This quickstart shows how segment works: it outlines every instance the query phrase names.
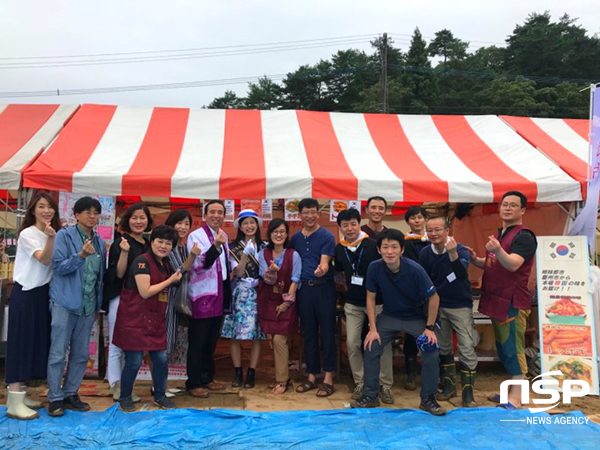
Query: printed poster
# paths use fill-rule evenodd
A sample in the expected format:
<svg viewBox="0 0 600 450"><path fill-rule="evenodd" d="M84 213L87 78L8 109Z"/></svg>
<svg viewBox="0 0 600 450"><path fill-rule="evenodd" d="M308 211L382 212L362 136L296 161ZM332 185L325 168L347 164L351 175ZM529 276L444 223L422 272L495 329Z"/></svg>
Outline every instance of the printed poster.
<svg viewBox="0 0 600 450"><path fill-rule="evenodd" d="M269 221L273 219L273 204L272 199L262 199L261 204L262 213L262 217L264 221Z"/></svg>
<svg viewBox="0 0 600 450"><path fill-rule="evenodd" d="M561 390L562 382L566 379L574 379L586 381L590 384L590 394L599 395L597 357L592 300L590 289L589 267L587 238L583 236L538 236L537 263L539 315L540 325L540 350L542 358L542 373L560 370L564 376L556 376L560 383L558 390Z"/></svg>
<svg viewBox="0 0 600 450"><path fill-rule="evenodd" d="M285 221L301 221L301 219L299 211L298 206L301 200L299 197L294 199L285 199L284 204L284 215Z"/></svg>
<svg viewBox="0 0 600 450"><path fill-rule="evenodd" d="M225 216L224 221L227 222L234 222L235 218L235 201L231 199L229 200L225 200L223 201L225 206Z"/></svg>
<svg viewBox="0 0 600 450"><path fill-rule="evenodd" d="M104 196L84 194L77 194L65 192L59 192L59 209L62 226L74 226L77 222L73 213L73 207L76 201L82 197L89 196L98 200L101 204L102 212L96 230L99 236L109 245L114 241L115 214L116 198L113 196Z"/></svg>
<svg viewBox="0 0 600 450"><path fill-rule="evenodd" d="M356 209L360 211L360 202L357 200L350 200L330 199L330 222L336 222L338 214L342 211L351 208Z"/></svg>

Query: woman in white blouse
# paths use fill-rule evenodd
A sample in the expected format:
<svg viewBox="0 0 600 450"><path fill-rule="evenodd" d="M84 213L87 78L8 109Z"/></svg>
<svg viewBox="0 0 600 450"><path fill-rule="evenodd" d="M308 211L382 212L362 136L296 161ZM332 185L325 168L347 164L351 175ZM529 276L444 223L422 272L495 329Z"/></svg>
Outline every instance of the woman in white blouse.
<svg viewBox="0 0 600 450"><path fill-rule="evenodd" d="M23 223L20 228L14 270L14 286L10 297L6 369L6 380L8 387L7 416L16 419L27 420L37 418L39 414L31 408L41 408L41 403L28 398L24 389L24 383L29 380L46 378L50 338L49 286L52 275L52 258L56 233L60 228L60 223L57 204L51 196L45 193L37 193L28 205Z"/></svg>

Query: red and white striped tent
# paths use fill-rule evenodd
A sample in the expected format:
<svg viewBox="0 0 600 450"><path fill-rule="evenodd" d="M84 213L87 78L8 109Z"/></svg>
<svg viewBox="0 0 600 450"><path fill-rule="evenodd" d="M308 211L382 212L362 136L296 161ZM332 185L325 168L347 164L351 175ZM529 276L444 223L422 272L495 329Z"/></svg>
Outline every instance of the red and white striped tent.
<svg viewBox="0 0 600 450"><path fill-rule="evenodd" d="M22 171L49 145L77 109L79 105L0 105L0 189L16 190L20 187Z"/></svg>
<svg viewBox="0 0 600 450"><path fill-rule="evenodd" d="M496 116L445 116L358 114L299 111L211 110L206 109L140 108L100 105L83 105L53 143L24 173L24 186L84 193L111 195L198 198L279 198L308 196L323 198L365 199L373 195L381 195L392 201L495 202L508 189L519 189L535 202L575 201L582 198L581 185Z"/></svg>
<svg viewBox="0 0 600 450"><path fill-rule="evenodd" d="M587 180L588 175L589 139L590 128L588 119L561 119L500 116L500 118L510 125L518 134L549 157L573 178L583 183Z"/></svg>

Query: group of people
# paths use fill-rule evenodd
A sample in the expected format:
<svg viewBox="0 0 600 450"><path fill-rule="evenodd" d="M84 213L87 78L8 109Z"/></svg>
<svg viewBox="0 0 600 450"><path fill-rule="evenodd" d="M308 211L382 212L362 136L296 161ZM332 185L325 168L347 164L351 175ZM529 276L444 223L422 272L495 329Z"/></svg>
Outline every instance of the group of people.
<svg viewBox="0 0 600 450"><path fill-rule="evenodd" d="M477 362L477 334L473 324L471 289L467 271L469 262L485 270L480 310L493 318L499 356L512 377L524 377L524 324L531 304L526 287L536 243L534 234L521 224L527 198L514 190L504 195L499 209L504 226L487 242L485 259L450 237L448 220L440 216L429 217L422 207L411 207L404 216L412 231L406 235L382 225L388 205L383 197L372 197L367 203L368 223L361 228L361 213L354 209L342 211L336 218L342 238L336 246L334 235L319 225L319 203L310 197L298 203L303 229L290 236L289 226L283 219L271 219L264 238L261 233L262 219L252 210L242 210L233 224L238 234L232 242L224 231L225 207L221 199L205 202L202 226L191 233L192 215L182 208L171 212L164 225L154 227L148 206L139 202L127 208L120 221L121 236L114 239L107 256L105 243L95 232L102 205L90 196L79 199L72 208L78 224L61 229L56 201L44 192L32 197L20 230L10 306L7 355L8 417L33 420L41 404L26 396L25 381L48 378L49 416L62 416L65 408L85 412L91 407L77 396L88 360L90 331L100 311L107 312L110 338L107 375L114 397L123 411L135 411L139 399L132 390L145 353L149 353L155 405L167 409L177 407L167 391L168 357L176 345L179 316L173 304L184 288L191 304L191 316L187 320L188 334L186 390L194 397L204 398L227 387L215 380L214 352L220 336L230 340L234 387L254 388L262 340L272 337L276 378L269 387L276 396L290 390L288 340L301 329L308 377L295 388L299 394L315 390L318 397L327 397L335 393L333 375L337 368L335 339L336 279L344 291L348 357L355 385L352 407L362 408L394 403L391 341L403 332L407 389L416 389L418 352L422 361L420 408L437 416L446 413L437 401L456 396L453 333L457 335L463 406L475 406L473 394ZM244 376L241 341L251 341L250 363ZM513 386L506 409L519 407L520 392ZM316 380L324 372L322 383Z"/></svg>

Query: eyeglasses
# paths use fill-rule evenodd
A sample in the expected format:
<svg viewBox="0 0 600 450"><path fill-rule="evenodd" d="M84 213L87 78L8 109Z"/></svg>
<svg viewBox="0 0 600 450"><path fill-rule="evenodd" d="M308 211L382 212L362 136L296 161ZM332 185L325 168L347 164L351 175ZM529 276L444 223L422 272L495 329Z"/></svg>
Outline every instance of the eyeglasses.
<svg viewBox="0 0 600 450"><path fill-rule="evenodd" d="M426 230L427 234L434 234L432 233L438 234L444 231L446 229L444 228L437 228L433 229L428 229Z"/></svg>
<svg viewBox="0 0 600 450"><path fill-rule="evenodd" d="M280 230L282 231L274 231L270 234L275 235L282 236L287 234L288 233L284 230Z"/></svg>

